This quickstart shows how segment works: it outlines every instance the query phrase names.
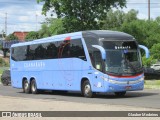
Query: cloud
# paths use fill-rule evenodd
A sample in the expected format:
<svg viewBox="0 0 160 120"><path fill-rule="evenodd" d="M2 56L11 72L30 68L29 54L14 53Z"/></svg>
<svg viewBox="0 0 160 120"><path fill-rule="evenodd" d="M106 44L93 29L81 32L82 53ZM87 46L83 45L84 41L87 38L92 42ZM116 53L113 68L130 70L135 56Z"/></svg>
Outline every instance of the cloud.
<svg viewBox="0 0 160 120"><path fill-rule="evenodd" d="M19 19L19 21L25 22L29 20L29 16L21 16L17 19Z"/></svg>
<svg viewBox="0 0 160 120"><path fill-rule="evenodd" d="M5 29L4 20L5 22L6 12L7 14L7 34L13 33L15 31L34 31L40 29L41 24L39 23L45 20L45 16L41 15L41 10L43 5L41 4L37 4L36 0L2 0L0 2L0 32ZM36 16L37 14L37 18Z"/></svg>

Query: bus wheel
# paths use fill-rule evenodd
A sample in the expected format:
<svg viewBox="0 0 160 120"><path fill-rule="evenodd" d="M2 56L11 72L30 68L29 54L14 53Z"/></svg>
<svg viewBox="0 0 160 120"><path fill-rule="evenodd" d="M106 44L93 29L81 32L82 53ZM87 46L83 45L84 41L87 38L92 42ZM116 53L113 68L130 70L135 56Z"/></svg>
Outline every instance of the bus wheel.
<svg viewBox="0 0 160 120"><path fill-rule="evenodd" d="M31 93L33 94L37 94L38 93L37 86L35 79L34 78L31 82Z"/></svg>
<svg viewBox="0 0 160 120"><path fill-rule="evenodd" d="M125 96L126 92L126 91L122 92L115 92L115 95L119 97L121 97Z"/></svg>
<svg viewBox="0 0 160 120"><path fill-rule="evenodd" d="M23 92L26 93L30 93L30 85L27 80L24 80L23 85Z"/></svg>
<svg viewBox="0 0 160 120"><path fill-rule="evenodd" d="M93 97L93 93L91 89L91 86L88 80L86 81L84 81L83 84L82 88L82 92L84 96L85 97L89 98Z"/></svg>

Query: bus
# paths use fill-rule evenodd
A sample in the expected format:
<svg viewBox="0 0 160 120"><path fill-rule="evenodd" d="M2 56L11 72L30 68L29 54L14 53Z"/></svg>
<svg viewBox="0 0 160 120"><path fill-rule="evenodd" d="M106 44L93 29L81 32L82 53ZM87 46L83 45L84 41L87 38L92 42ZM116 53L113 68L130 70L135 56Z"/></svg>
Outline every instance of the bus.
<svg viewBox="0 0 160 120"><path fill-rule="evenodd" d="M11 47L10 63L11 77L11 83L14 88L22 88L24 93L28 93L37 94L40 90L63 91L71 91L80 92L86 97L93 97L97 93L113 93L118 96L124 96L128 90L129 91L143 90L144 86L144 75L141 57L140 48L144 49L147 59L149 56L149 51L147 47L138 44L134 37L128 34L122 32L105 30L89 30L91 31L86 31L63 34L22 43L14 44Z"/></svg>

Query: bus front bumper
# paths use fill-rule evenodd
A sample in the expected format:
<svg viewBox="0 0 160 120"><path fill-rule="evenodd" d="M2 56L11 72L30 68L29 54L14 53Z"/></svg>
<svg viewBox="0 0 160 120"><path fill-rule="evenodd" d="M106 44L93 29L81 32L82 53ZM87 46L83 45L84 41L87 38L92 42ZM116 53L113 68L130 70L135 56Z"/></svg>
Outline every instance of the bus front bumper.
<svg viewBox="0 0 160 120"><path fill-rule="evenodd" d="M117 92L126 91L130 91L143 90L144 88L144 80L142 81L140 81L136 83L131 83L127 82L127 84L121 84L108 82L106 88L106 90L104 91L109 92Z"/></svg>

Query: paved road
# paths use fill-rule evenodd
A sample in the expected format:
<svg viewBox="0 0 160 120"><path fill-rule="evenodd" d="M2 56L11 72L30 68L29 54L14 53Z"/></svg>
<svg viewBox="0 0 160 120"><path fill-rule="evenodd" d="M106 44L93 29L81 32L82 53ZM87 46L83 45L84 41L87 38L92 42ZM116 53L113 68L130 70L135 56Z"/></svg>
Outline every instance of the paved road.
<svg viewBox="0 0 160 120"><path fill-rule="evenodd" d="M98 95L94 98L86 98L82 97L79 93L75 93L71 92L64 94L51 93L50 91L47 91L43 93L35 95L22 93L22 89L17 89L13 88L10 86L3 86L1 83L0 85L0 95L5 96L29 98L38 99L50 100L59 101L67 101L83 103L104 104L118 105L122 105L138 107L151 108L160 109L160 90L149 90L149 89L141 91L132 92L128 92L125 97L121 98L113 96L115 95L113 94L109 93L105 95Z"/></svg>

